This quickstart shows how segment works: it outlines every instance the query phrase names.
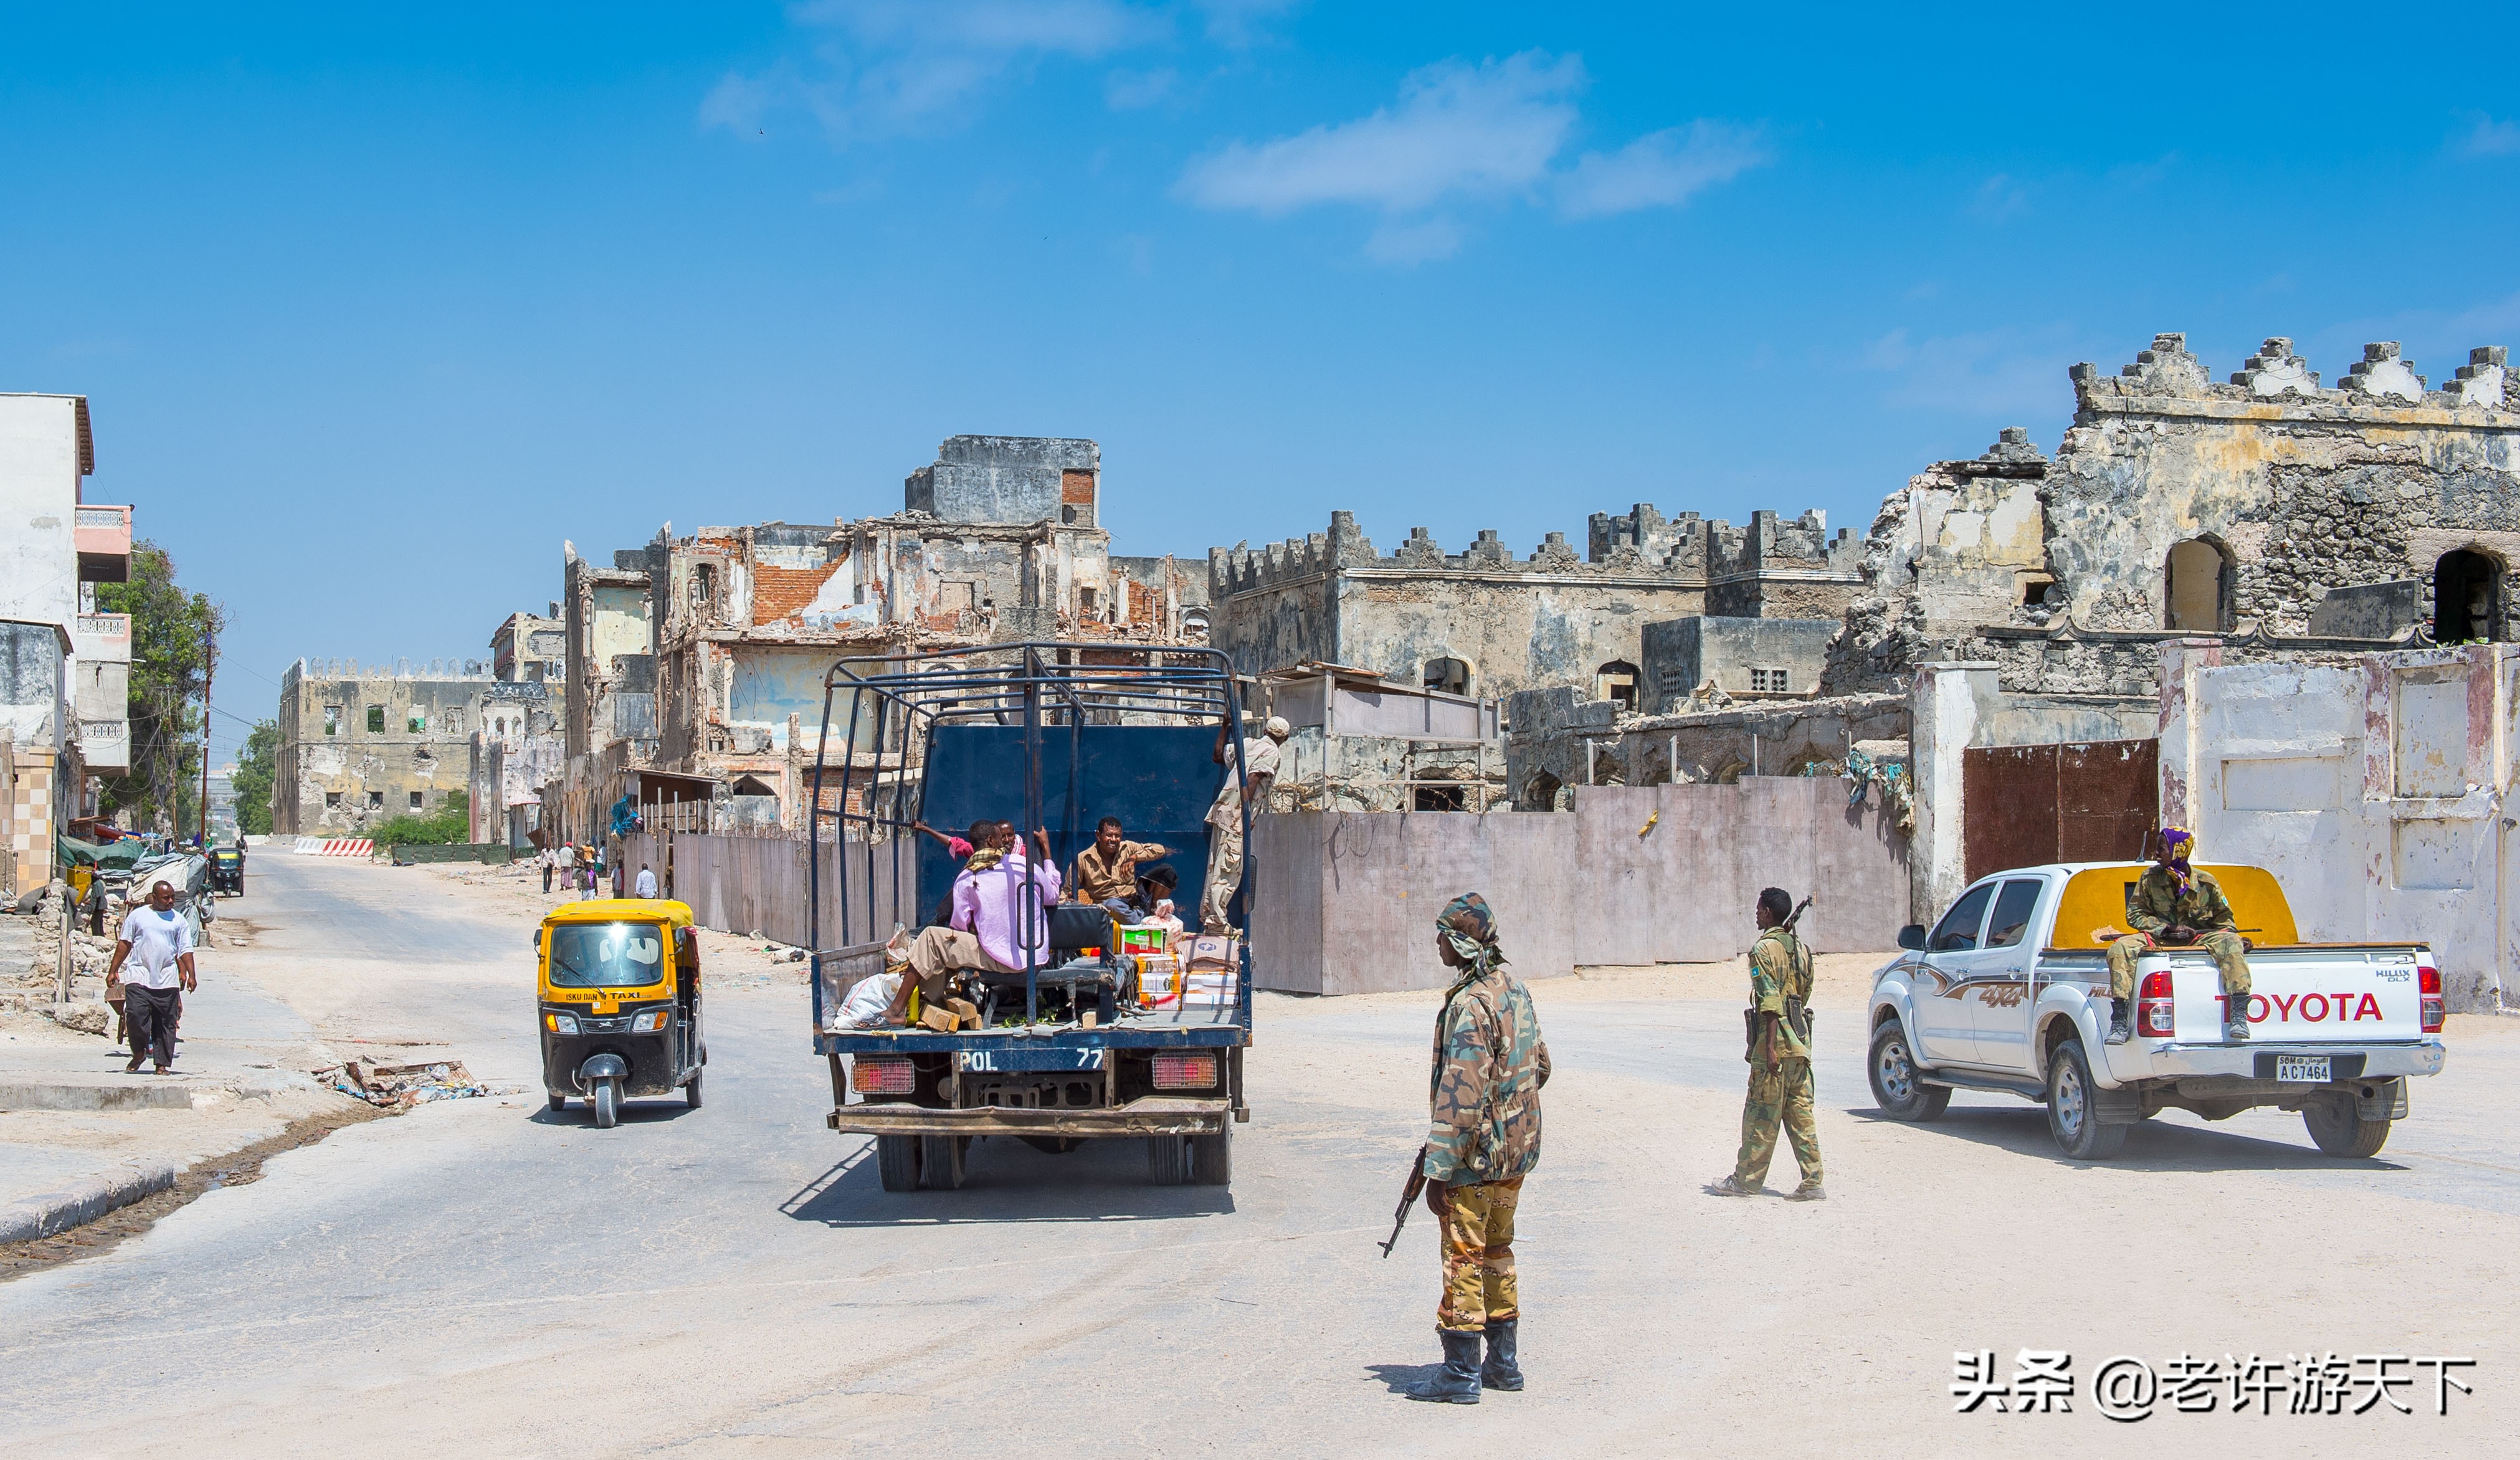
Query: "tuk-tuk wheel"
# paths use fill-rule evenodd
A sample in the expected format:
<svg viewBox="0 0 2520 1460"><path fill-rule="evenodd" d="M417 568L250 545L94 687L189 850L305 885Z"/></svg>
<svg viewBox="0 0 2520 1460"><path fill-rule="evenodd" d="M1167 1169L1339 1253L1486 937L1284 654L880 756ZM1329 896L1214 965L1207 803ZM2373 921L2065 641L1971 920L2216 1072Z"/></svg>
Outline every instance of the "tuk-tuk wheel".
<svg viewBox="0 0 2520 1460"><path fill-rule="evenodd" d="M557 1094L547 1094L549 1110L555 1113L564 1111L568 1100L564 1095Z"/></svg>
<svg viewBox="0 0 2520 1460"><path fill-rule="evenodd" d="M600 1128L611 1128L617 1123L620 1098L618 1081L604 1078L596 1082L593 1093L592 1102L596 1125Z"/></svg>
<svg viewBox="0 0 2520 1460"><path fill-rule="evenodd" d="M684 1087L688 1108L698 1109L702 1105L701 1075L696 1072Z"/></svg>

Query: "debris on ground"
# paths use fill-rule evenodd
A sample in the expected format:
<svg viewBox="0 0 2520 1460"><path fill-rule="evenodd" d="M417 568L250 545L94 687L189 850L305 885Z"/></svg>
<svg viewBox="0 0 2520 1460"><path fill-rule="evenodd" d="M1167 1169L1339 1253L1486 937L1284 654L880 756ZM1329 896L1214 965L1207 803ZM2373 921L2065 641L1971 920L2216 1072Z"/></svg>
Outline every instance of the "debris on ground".
<svg viewBox="0 0 2520 1460"><path fill-rule="evenodd" d="M338 1067L314 1072L318 1079L346 1094L380 1108L408 1110L420 1104L448 1099L482 1098L494 1092L474 1079L460 1060L408 1065L388 1065L354 1059Z"/></svg>

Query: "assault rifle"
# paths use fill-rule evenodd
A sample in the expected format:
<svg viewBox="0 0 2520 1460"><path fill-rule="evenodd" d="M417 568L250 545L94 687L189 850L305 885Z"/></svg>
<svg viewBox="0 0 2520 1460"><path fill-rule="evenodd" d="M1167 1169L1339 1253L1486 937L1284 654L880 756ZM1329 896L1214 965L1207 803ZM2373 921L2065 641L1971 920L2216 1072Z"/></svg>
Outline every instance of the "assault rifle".
<svg viewBox="0 0 2520 1460"><path fill-rule="evenodd" d="M1785 999L1785 1019L1789 1026L1808 1044L1812 1036L1813 1023L1812 1013L1803 999L1788 994ZM1756 1054L1761 1029L1761 1012L1755 1006L1744 1009L1745 1036L1745 1059ZM1793 932L1800 917L1814 900L1807 895L1779 926L1789 934Z"/></svg>
<svg viewBox="0 0 2520 1460"><path fill-rule="evenodd" d="M1399 1238L1413 1208L1421 1197L1427 1181L1423 1168L1423 1162L1429 1148L1422 1144L1414 1157L1408 1178L1404 1185L1404 1191L1396 1210L1393 1230L1390 1238L1380 1245L1383 1256L1387 1258Z"/></svg>

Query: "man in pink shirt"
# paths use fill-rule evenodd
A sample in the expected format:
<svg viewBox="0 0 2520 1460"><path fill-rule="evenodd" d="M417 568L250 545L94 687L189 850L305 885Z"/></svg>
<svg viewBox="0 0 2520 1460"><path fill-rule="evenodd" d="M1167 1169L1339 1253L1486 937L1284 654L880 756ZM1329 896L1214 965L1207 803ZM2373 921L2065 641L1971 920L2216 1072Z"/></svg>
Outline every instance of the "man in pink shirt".
<svg viewBox="0 0 2520 1460"><path fill-rule="evenodd" d="M964 969L1014 974L1024 968L1028 946L1036 963L1048 959L1048 907L1058 903L1061 885L1045 830L1035 831L1034 854L1028 857L1023 838L1013 838L1001 860L987 869L965 869L955 881L949 926L925 928L910 947L908 958L911 972L884 1017L888 1023L902 1019L914 981L923 1001L933 1004L946 998L953 974Z"/></svg>

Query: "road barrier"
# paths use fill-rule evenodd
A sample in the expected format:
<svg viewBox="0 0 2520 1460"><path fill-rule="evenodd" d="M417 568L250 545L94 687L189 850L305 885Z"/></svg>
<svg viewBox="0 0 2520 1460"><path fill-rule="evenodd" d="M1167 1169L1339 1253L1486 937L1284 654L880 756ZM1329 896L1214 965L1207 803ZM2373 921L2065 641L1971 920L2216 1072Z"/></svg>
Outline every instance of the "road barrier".
<svg viewBox="0 0 2520 1460"><path fill-rule="evenodd" d="M295 854L363 858L371 856L374 850L374 840L362 838L324 838L301 836L296 839Z"/></svg>

